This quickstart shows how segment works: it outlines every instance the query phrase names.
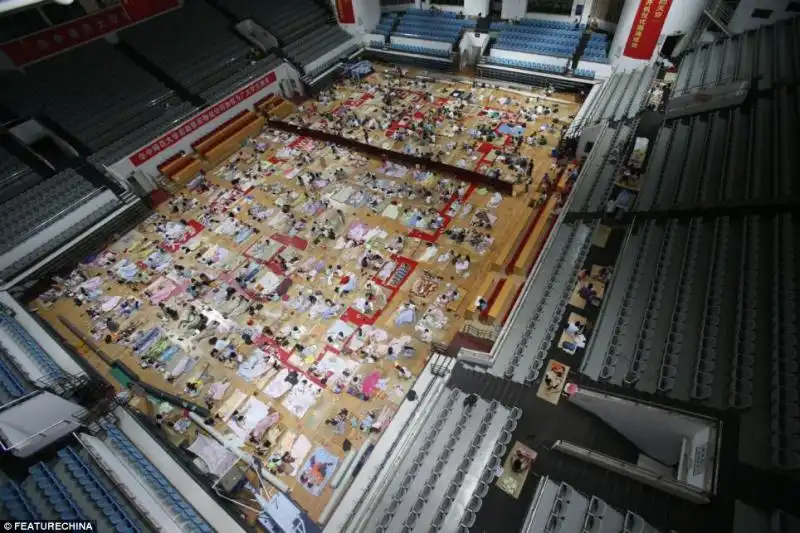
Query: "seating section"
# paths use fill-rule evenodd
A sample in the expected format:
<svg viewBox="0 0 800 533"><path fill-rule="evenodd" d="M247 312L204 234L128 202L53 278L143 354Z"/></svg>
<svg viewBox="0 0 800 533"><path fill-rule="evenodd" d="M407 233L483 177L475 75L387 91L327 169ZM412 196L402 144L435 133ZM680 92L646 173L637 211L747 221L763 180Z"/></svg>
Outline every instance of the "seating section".
<svg viewBox="0 0 800 533"><path fill-rule="evenodd" d="M337 61L342 56L350 53L357 48L357 42L352 40L352 36L346 32L337 25L329 24L299 39L284 47L284 50L290 58L296 63L305 66L311 63L326 53L331 51L350 41L352 41L352 46L332 60Z"/></svg>
<svg viewBox="0 0 800 533"><path fill-rule="evenodd" d="M254 59L248 46L229 27L230 23L206 2L186 2L182 8L154 18L121 32L122 39L136 49L191 92L209 101L215 101L239 87L257 75L267 73L281 62L272 54L252 64Z"/></svg>
<svg viewBox="0 0 800 533"><path fill-rule="evenodd" d="M397 13L392 12L390 13L384 13L381 17L378 24L372 33L377 34L388 36L392 32L395 22L398 20L399 16Z"/></svg>
<svg viewBox="0 0 800 533"><path fill-rule="evenodd" d="M16 368L11 357L3 346L0 344L0 407L32 391L31 387L20 371Z"/></svg>
<svg viewBox="0 0 800 533"><path fill-rule="evenodd" d="M506 451L523 411L516 408L510 410L497 403L479 399L472 408L463 404L467 395L457 389L445 389L433 405L419 439L391 472L385 472L384 483L375 499L365 531L392 532L467 530L475 524L476 516L495 477L495 471Z"/></svg>
<svg viewBox="0 0 800 533"><path fill-rule="evenodd" d="M476 20L457 18L457 14L453 12L441 12L418 9L409 9L404 13L392 35L399 36L411 36L429 40L442 41L455 44L460 37L463 28L475 28Z"/></svg>
<svg viewBox="0 0 800 533"><path fill-rule="evenodd" d="M798 378L796 316L795 302L797 277L795 252L798 241L797 216L785 215L771 217L752 215L744 217L695 218L688 221L673 218L665 224L649 221L636 229L623 251L586 352L582 372L592 378L648 393L722 409L729 408L743 410L743 423L748 435L767 434L763 440L770 448L763 451L774 466L782 468L800 468L800 410L798 406Z"/></svg>
<svg viewBox="0 0 800 533"><path fill-rule="evenodd" d="M15 345L24 352L33 363L37 366L44 376L48 378L52 378L63 375L63 371L53 360L28 331L19 324L13 317L0 313L0 329L5 335L4 339L8 339ZM0 346L7 355L12 346L2 344L6 341L0 341Z"/></svg>
<svg viewBox="0 0 800 533"><path fill-rule="evenodd" d="M605 81L597 97L587 101L579 113L571 127L577 129L599 123L608 120L616 121L634 118L643 110L658 72L655 67L647 67L647 68L615 74Z"/></svg>
<svg viewBox="0 0 800 533"><path fill-rule="evenodd" d="M792 88L782 87L770 93L760 95L733 109L724 109L671 121L664 124L658 136L649 161L637 208L665 210L693 206L705 207L736 204L741 205L757 204L767 201L783 201L797 196L798 190L792 179L795 171L795 146L792 141L800 131L795 117L800 105Z"/></svg>
<svg viewBox="0 0 800 533"><path fill-rule="evenodd" d="M174 518L193 530L208 533L213 531L192 506L188 504L176 489L172 485L135 446L120 429L110 423L103 423L102 427L106 432L106 442L114 450L118 457L126 463L136 475L146 482L153 495L168 505L172 512Z"/></svg>
<svg viewBox="0 0 800 533"><path fill-rule="evenodd" d="M579 223L573 224L563 223L557 230L541 260L537 273L532 282L521 295L515 320L520 325L507 331L499 346L494 347L496 355L489 372L494 375L520 383L533 383L538 379L548 357L548 351L557 334L579 272L590 247L592 234L595 228Z"/></svg>
<svg viewBox="0 0 800 533"><path fill-rule="evenodd" d="M41 462L29 468L27 477L19 483L9 480L0 481L0 510L4 511L2 516L18 520L91 520L96 522L99 530L130 533L147 532L151 530L140 518L129 502L99 470L91 457L85 451L67 447L58 451L56 459L46 462Z"/></svg>
<svg viewBox="0 0 800 533"><path fill-rule="evenodd" d="M252 19L279 39L281 45L285 46L305 36L312 35L329 26L332 21L331 14L311 0L299 0L292 2L284 2L276 0L222 0L222 5L234 14L239 20Z"/></svg>
<svg viewBox="0 0 800 533"><path fill-rule="evenodd" d="M0 146L0 204L1 204L30 189L42 181L42 176L35 172L29 167L18 159L11 153Z"/></svg>
<svg viewBox="0 0 800 533"><path fill-rule="evenodd" d="M131 131L145 130L151 138L163 132L164 116L169 108L181 102L167 88L117 51L107 42L99 40L27 67L24 73L15 73L6 76L0 100L20 116L48 115L90 149L99 150ZM153 39L151 34L149 40L163 44L162 39Z"/></svg>
<svg viewBox="0 0 800 533"><path fill-rule="evenodd" d="M0 222L5 230L0 237L0 254L7 252L45 227L53 224L86 202L101 191L86 179L73 171L68 170L40 183L34 187L0 205Z"/></svg>
<svg viewBox="0 0 800 533"><path fill-rule="evenodd" d="M524 19L517 23L493 23L491 29L499 32L499 36L494 46L495 49L521 52L568 58L573 57L585 28L584 24L577 26L568 22L531 19Z"/></svg>
<svg viewBox="0 0 800 533"><path fill-rule="evenodd" d="M429 55L448 58L452 56L452 52L448 50L443 50L422 46L418 46L412 45L391 43L389 46L390 49L395 50L424 55Z"/></svg>
<svg viewBox="0 0 800 533"><path fill-rule="evenodd" d="M575 76L588 79L595 79L596 73L594 70L582 68L577 68L573 72Z"/></svg>
<svg viewBox="0 0 800 533"><path fill-rule="evenodd" d="M790 55L784 54L775 55L772 51L773 47L783 50L796 50L800 44L800 18L794 17L705 45L687 52L680 65L677 78L672 91L673 98L695 91L700 87L712 87L740 80L752 80L758 91L771 90L782 85L796 85L800 80L800 66Z"/></svg>
<svg viewBox="0 0 800 533"><path fill-rule="evenodd" d="M609 45L606 34L598 33L592 33L580 58L582 60L601 63L608 63L608 58L607 53Z"/></svg>
<svg viewBox="0 0 800 533"><path fill-rule="evenodd" d="M541 478L524 524L520 533L537 533L541 531L568 533L658 533L658 531L639 516L631 511L621 512L596 496L582 494L567 483L555 481L545 476Z"/></svg>
<svg viewBox="0 0 800 533"><path fill-rule="evenodd" d="M566 63L561 66L530 61L511 59L499 57L487 56L486 60L488 63L512 67L557 74L563 74L566 69Z"/></svg>

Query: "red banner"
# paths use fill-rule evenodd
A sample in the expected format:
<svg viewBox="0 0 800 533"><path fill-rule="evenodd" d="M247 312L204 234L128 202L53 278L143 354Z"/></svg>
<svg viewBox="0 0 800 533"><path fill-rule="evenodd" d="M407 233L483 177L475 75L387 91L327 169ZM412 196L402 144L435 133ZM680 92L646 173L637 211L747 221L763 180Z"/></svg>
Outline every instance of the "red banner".
<svg viewBox="0 0 800 533"><path fill-rule="evenodd" d="M17 40L0 45L0 49L4 52L15 65L20 66L37 61L102 37L107 34L118 30L132 23L122 6L115 6L29 35Z"/></svg>
<svg viewBox="0 0 800 533"><path fill-rule="evenodd" d="M344 24L352 24L356 23L354 9L353 0L336 0L336 5L338 22Z"/></svg>
<svg viewBox="0 0 800 533"><path fill-rule="evenodd" d="M276 81L276 76L274 72L270 72L227 98L204 110L196 116L180 125L129 157L129 161L136 167L140 166L170 147L174 145L223 113L249 98Z"/></svg>
<svg viewBox="0 0 800 533"><path fill-rule="evenodd" d="M652 57L656 47L668 13L671 6L672 0L640 0L640 4L633 22L624 51L624 56L636 59L648 60Z"/></svg>
<svg viewBox="0 0 800 533"><path fill-rule="evenodd" d="M179 0L122 0L124 8L132 22L137 22L151 17L169 10L171 10L180 6Z"/></svg>

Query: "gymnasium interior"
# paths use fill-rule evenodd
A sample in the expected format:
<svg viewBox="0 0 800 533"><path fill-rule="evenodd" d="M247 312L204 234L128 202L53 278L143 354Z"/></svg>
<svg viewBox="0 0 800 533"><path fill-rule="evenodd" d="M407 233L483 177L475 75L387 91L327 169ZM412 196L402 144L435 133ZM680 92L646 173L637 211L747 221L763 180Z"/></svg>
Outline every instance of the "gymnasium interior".
<svg viewBox="0 0 800 533"><path fill-rule="evenodd" d="M0 440L0 518L21 524L92 522L92 531L262 533L800 533L800 361L797 338L800 141L800 2L782 0L0 0Z"/></svg>

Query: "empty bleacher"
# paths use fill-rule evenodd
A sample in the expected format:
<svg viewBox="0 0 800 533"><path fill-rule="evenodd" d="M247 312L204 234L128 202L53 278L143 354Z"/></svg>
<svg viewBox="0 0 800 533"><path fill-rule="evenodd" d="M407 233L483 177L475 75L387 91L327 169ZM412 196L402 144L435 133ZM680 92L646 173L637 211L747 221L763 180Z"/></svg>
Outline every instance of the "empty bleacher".
<svg viewBox="0 0 800 533"><path fill-rule="evenodd" d="M142 130L151 138L163 132L166 110L182 102L163 85L104 41L100 40L27 67L25 72L4 75L4 88L0 99L20 116L48 115L91 150L99 150L131 131ZM30 94L36 94L38 98L31 98ZM161 42L149 36L149 40Z"/></svg>
<svg viewBox="0 0 800 533"><path fill-rule="evenodd" d="M373 29L371 33L387 36L392 32L395 23L399 17L398 13L391 12L389 13L383 13L380 19L378 24L375 29Z"/></svg>
<svg viewBox="0 0 800 533"><path fill-rule="evenodd" d="M435 530L449 533L467 530L474 525L476 517L495 477L495 471L506 451L522 412L516 408L509 409L497 403L479 399L473 407L463 405L467 395L457 389L445 388L432 402L431 408L426 410L424 419L415 429L415 438L406 442L408 449L399 459L399 464L385 465L373 486L369 503L360 510L362 520L355 519L345 531L409 532Z"/></svg>
<svg viewBox="0 0 800 533"><path fill-rule="evenodd" d="M800 67L790 54L774 54L774 50L796 50L800 44L800 19L795 17L711 43L689 51L681 62L677 77L672 92L673 97L678 97L702 88L718 86L741 80L751 80L758 91L771 90L782 85L796 85L800 80Z"/></svg>
<svg viewBox="0 0 800 533"><path fill-rule="evenodd" d="M602 87L596 95L587 100L570 126L569 134L573 135L583 128L609 120L616 121L631 119L637 116L643 109L658 72L656 68L652 66L642 69L614 74L609 79L605 80Z"/></svg>
<svg viewBox="0 0 800 533"><path fill-rule="evenodd" d="M44 381L49 381L64 374L62 368L55 362L30 333L11 316L0 312L0 331L4 334L0 342L0 347L5 355L11 358L14 352L19 353L28 361L34 365L35 369L23 369L19 364L15 367L24 373L28 379L36 376L36 380L44 379ZM13 358L19 363L19 359Z"/></svg>
<svg viewBox="0 0 800 533"><path fill-rule="evenodd" d="M659 132L647 169L638 203L638 210L664 210L715 206L760 204L767 201L784 201L796 196L798 191L792 179L796 169L795 147L792 140L798 137L798 123L794 118L798 110L798 101L793 90L783 86L769 94L758 95L741 106L668 121Z"/></svg>
<svg viewBox="0 0 800 533"><path fill-rule="evenodd" d="M748 436L763 435L763 440L753 436L749 454L764 457L775 467L794 468L800 467L800 443L796 436L800 423L798 407L798 381L796 317L796 267L794 253L797 243L797 218L790 215L696 218L689 220L670 219L666 224L650 220L636 228L626 242L587 349L582 371L591 378L646 393L720 409L741 409ZM757 441L770 448L758 451Z"/></svg>
<svg viewBox="0 0 800 533"><path fill-rule="evenodd" d="M40 462L29 468L27 477L19 482L8 479L0 480L0 509L4 510L4 516L19 520L93 520L100 530L133 533L154 531L153 527L146 523L124 496L102 472L86 451L77 447L68 446L59 450L55 458L46 462Z"/></svg>
<svg viewBox="0 0 800 533"><path fill-rule="evenodd" d="M592 33L589 38L585 48L580 58L581 60L600 63L608 63L608 58L607 54L609 45L607 35L602 33Z"/></svg>
<svg viewBox="0 0 800 533"><path fill-rule="evenodd" d="M42 181L43 177L34 171L1 146L0 147L0 205L29 189L35 186Z"/></svg>
<svg viewBox="0 0 800 533"><path fill-rule="evenodd" d="M566 58L570 58L574 55L582 34L585 28L583 25L577 26L568 22L532 19L524 19L517 23L492 23L491 31L499 31L499 36L492 49Z"/></svg>
<svg viewBox="0 0 800 533"><path fill-rule="evenodd" d="M489 373L521 383L533 383L538 379L547 359L550 346L559 331L559 326L591 243L591 235L596 228L595 224L588 226L582 223L563 223L555 232L539 260L539 264L523 289L509 322L514 321L516 327L508 329L492 350L495 354Z"/></svg>
<svg viewBox="0 0 800 533"><path fill-rule="evenodd" d="M22 397L33 390L23 373L19 371L5 347L0 344L0 406Z"/></svg>
<svg viewBox="0 0 800 533"><path fill-rule="evenodd" d="M296 2L271 2L252 0L225 0L222 4L240 20L251 19L266 29L277 38L287 56L296 64L305 68L323 55L350 41L352 50L357 47L351 36L334 22L330 13L311 0L300 0ZM331 65L315 65L312 72L307 69L306 74L315 74L323 71ZM351 52L344 50L336 59Z"/></svg>
<svg viewBox="0 0 800 533"><path fill-rule="evenodd" d="M427 40L448 42L452 44L456 43L461 34L462 29L475 27L476 21L462 18L457 18L457 14L453 12L440 12L418 9L409 9L403 15L392 34L394 36L405 36L416 37Z"/></svg>
<svg viewBox="0 0 800 533"><path fill-rule="evenodd" d="M656 529L635 513L616 509L597 496L583 494L565 482L559 482L544 476L540 480L521 531L521 533L537 533L541 531L568 533L659 533Z"/></svg>
<svg viewBox="0 0 800 533"><path fill-rule="evenodd" d="M208 101L213 102L230 93L258 75L267 73L280 63L279 59L272 55L255 62L249 46L229 28L230 22L205 2L187 2L181 8L127 29L121 33L122 39L188 90Z"/></svg>
<svg viewBox="0 0 800 533"><path fill-rule="evenodd" d="M45 227L55 224L62 218L94 198L103 191L72 170L67 170L37 185L0 205L0 222L6 230L0 238L0 256L32 236ZM100 219L97 213L95 220Z"/></svg>
<svg viewBox="0 0 800 533"><path fill-rule="evenodd" d="M580 177L572 194L572 200L568 209L572 212L586 212L597 213L603 210L612 193L614 181L624 166L627 154L631 152L635 138L634 134L637 127L637 120L630 122L607 126L590 153L582 168Z"/></svg>

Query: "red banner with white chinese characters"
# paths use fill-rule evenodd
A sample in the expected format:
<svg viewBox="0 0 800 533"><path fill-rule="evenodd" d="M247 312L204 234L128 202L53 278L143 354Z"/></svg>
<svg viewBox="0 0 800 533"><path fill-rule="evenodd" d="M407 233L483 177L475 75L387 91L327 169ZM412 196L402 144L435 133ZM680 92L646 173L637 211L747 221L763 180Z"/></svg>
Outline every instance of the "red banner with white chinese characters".
<svg viewBox="0 0 800 533"><path fill-rule="evenodd" d="M633 22L624 51L624 56L636 59L649 60L653 55L671 5L672 0L641 0Z"/></svg>
<svg viewBox="0 0 800 533"><path fill-rule="evenodd" d="M0 49L4 52L15 65L20 66L37 61L91 41L130 25L131 21L122 6L115 6L110 8L28 35L17 40L0 45Z"/></svg>
<svg viewBox="0 0 800 533"><path fill-rule="evenodd" d="M353 0L336 0L337 16L339 23L346 24L352 24L356 23L354 9Z"/></svg>
<svg viewBox="0 0 800 533"><path fill-rule="evenodd" d="M100 38L104 36L151 17L179 7L179 0L124 0L123 4L117 5L56 26L51 27L10 42L0 44L0 49L17 66L23 66L49 57Z"/></svg>
<svg viewBox="0 0 800 533"><path fill-rule="evenodd" d="M277 77L274 72L270 73L262 77L223 100L206 109L194 117L159 138L129 157L129 161L136 167L140 166L189 135L227 111L275 82Z"/></svg>

